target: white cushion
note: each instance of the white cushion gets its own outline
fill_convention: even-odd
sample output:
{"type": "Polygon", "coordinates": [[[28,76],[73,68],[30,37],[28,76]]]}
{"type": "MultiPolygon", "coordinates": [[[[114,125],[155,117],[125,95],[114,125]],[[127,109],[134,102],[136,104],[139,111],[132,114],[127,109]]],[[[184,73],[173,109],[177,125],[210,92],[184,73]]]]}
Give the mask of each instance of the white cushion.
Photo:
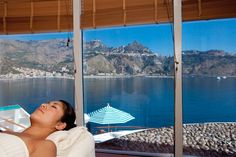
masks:
{"type": "Polygon", "coordinates": [[[78,127],[73,128],[68,131],[58,131],[53,133],[47,137],[47,139],[52,141],[56,144],[57,150],[57,157],[95,157],[95,143],[92,135],[87,130],[87,129],[88,128],[76,126],[78,127]]]}

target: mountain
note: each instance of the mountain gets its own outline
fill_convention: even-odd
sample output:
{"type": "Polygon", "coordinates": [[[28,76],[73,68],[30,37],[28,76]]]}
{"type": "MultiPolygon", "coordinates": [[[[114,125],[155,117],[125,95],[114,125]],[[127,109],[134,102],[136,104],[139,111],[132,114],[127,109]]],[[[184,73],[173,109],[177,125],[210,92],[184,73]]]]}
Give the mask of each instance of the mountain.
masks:
{"type": "Polygon", "coordinates": [[[102,53],[110,52],[112,48],[110,48],[106,46],[99,40],[91,40],[93,41],[85,42],[84,46],[83,44],[83,49],[85,54],[88,53],[99,53],[104,52],[102,53]]]}
{"type": "Polygon", "coordinates": [[[125,46],[121,46],[117,48],[112,47],[108,47],[103,44],[100,40],[91,40],[93,41],[86,42],[83,47],[84,53],[86,54],[93,53],[91,54],[102,53],[107,53],[105,54],[114,53],[112,54],[117,53],[117,54],[126,53],[135,53],[148,54],[152,54],[153,52],[146,47],[145,47],[140,43],[136,41],[132,42],[125,46]]]}
{"type": "MultiPolygon", "coordinates": [[[[119,47],[108,47],[99,40],[92,40],[94,41],[85,42],[83,46],[83,69],[85,75],[157,75],[166,76],[173,75],[174,65],[173,56],[161,56],[136,41],[119,47]]],[[[2,40],[0,38],[0,74],[19,73],[14,67],[25,67],[34,69],[38,69],[50,72],[57,71],[55,72],[60,72],[63,67],[69,68],[69,74],[73,74],[73,58],[72,49],[73,45],[71,44],[67,47],[67,40],[62,39],[35,41],[2,40]]],[[[227,76],[236,76],[236,55],[219,50],[200,51],[194,50],[187,51],[183,51],[182,59],[183,61],[183,74],[186,75],[227,76]]]]}
{"type": "Polygon", "coordinates": [[[198,75],[217,76],[236,76],[236,55],[230,54],[221,50],[198,51],[192,51],[194,50],[190,51],[184,51],[183,54],[183,74],[188,75],[198,75]]]}
{"type": "MultiPolygon", "coordinates": [[[[85,49],[87,53],[84,58],[86,67],[84,71],[87,76],[91,74],[96,75],[100,73],[116,74],[135,75],[173,75],[173,69],[174,65],[173,61],[173,57],[162,56],[154,55],[156,54],[136,41],[125,46],[121,46],[117,48],[107,47],[98,40],[96,40],[97,45],[100,45],[101,49],[92,49],[90,45],[86,47],[90,47],[89,51],[85,49]]],[[[183,74],[187,75],[224,76],[236,76],[236,55],[230,54],[221,50],[198,51],[194,50],[190,50],[188,51],[183,51],[182,60],[183,58],[183,74]]],[[[87,43],[88,45],[91,43],[87,43]]]]}
{"type": "MultiPolygon", "coordinates": [[[[95,42],[103,49],[91,49],[92,46],[88,46],[91,42],[87,43],[87,47],[90,47],[89,51],[85,49],[84,51],[88,53],[84,56],[85,66],[84,73],[88,75],[96,75],[100,73],[113,74],[138,75],[173,75],[174,59],[173,57],[161,56],[157,55],[153,52],[136,41],[125,46],[121,46],[117,48],[107,47],[98,40],[95,42]]],[[[236,55],[230,54],[221,50],[198,51],[194,50],[190,50],[188,51],[183,51],[182,60],[183,58],[183,75],[188,75],[221,76],[236,76],[236,55]]]]}
{"type": "Polygon", "coordinates": [[[85,54],[84,57],[85,66],[84,67],[84,73],[87,75],[109,74],[111,75],[115,74],[134,75],[150,75],[154,74],[159,75],[168,75],[169,71],[163,69],[163,59],[141,44],[139,42],[135,41],[125,46],[121,46],[117,48],[103,46],[105,45],[98,40],[94,41],[86,42],[84,49],[85,54]]]}
{"type": "Polygon", "coordinates": [[[2,74],[6,74],[11,72],[13,73],[17,72],[12,68],[15,67],[25,67],[43,70],[51,72],[54,71],[60,71],[62,67],[66,66],[70,71],[69,73],[72,73],[73,69],[73,65],[72,63],[73,59],[72,50],[72,46],[67,47],[66,44],[67,46],[66,40],[59,39],[53,40],[31,41],[8,40],[4,40],[0,39],[0,61],[1,59],[0,72],[2,74]]]}

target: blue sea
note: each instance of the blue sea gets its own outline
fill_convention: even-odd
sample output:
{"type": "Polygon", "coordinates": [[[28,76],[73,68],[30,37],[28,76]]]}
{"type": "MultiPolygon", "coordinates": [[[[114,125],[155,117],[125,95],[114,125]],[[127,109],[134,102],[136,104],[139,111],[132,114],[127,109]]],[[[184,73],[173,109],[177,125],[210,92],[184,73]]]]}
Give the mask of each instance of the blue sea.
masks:
{"type": "MultiPolygon", "coordinates": [[[[84,78],[84,112],[89,113],[106,106],[108,102],[113,107],[120,109],[131,114],[135,119],[120,125],[125,126],[157,127],[166,126],[172,126],[174,122],[174,79],[170,78],[129,77],[131,78],[84,78]]],[[[230,77],[224,79],[218,80],[214,77],[187,77],[183,79],[183,119],[184,123],[215,122],[236,122],[236,78],[230,77]]],[[[74,80],[61,78],[35,78],[33,79],[9,80],[0,80],[0,106],[18,104],[31,114],[41,103],[51,100],[64,99],[74,104],[74,80]]],[[[91,123],[89,127],[97,127],[97,124],[91,123]]]]}

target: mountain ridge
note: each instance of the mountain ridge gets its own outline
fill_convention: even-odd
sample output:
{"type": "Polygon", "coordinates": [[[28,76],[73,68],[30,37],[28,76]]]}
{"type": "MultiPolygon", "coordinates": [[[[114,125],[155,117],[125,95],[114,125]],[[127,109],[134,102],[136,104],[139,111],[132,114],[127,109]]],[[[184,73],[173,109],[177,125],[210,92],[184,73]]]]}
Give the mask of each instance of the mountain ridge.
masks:
{"type": "MultiPolygon", "coordinates": [[[[174,67],[173,56],[162,56],[159,54],[153,52],[147,47],[136,41],[134,41],[126,45],[117,47],[108,47],[99,40],[84,42],[83,49],[83,66],[84,75],[147,75],[168,76],[172,76],[174,67]]],[[[73,45],[71,44],[67,46],[67,39],[60,39],[37,41],[1,40],[0,38],[0,74],[15,73],[17,72],[12,67],[24,67],[43,70],[51,72],[54,71],[60,71],[64,67],[70,70],[68,73],[73,74],[74,70],[72,49],[73,45]]],[[[236,55],[220,50],[214,50],[203,51],[193,50],[187,50],[182,52],[183,68],[183,75],[195,75],[216,76],[220,75],[227,76],[236,76],[236,55]]]]}

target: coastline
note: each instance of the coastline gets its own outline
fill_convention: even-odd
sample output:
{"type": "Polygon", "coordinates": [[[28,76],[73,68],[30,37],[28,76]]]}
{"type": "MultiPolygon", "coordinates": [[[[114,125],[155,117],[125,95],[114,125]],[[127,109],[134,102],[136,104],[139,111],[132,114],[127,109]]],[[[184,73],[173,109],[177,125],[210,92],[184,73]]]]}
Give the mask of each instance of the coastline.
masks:
{"type": "Polygon", "coordinates": [[[62,79],[69,79],[74,80],[74,77],[68,76],[34,76],[32,77],[27,77],[13,78],[0,78],[0,82],[1,80],[5,81],[12,80],[16,80],[31,79],[42,79],[40,78],[51,79],[57,78],[62,79]]]}
{"type": "MultiPolygon", "coordinates": [[[[125,78],[135,78],[139,77],[150,78],[161,78],[174,79],[174,76],[166,76],[148,75],[84,75],[83,78],[86,79],[108,79],[125,78]]],[[[0,81],[3,80],[7,81],[8,80],[14,80],[29,79],[46,78],[46,79],[57,78],[66,79],[70,79],[74,80],[74,77],[71,75],[67,76],[32,76],[10,77],[1,77],[0,75],[0,81]]],[[[183,78],[213,78],[222,77],[222,78],[225,76],[215,76],[197,75],[183,75],[183,78]]],[[[236,76],[228,76],[223,79],[231,78],[236,78],[236,76]]]]}
{"type": "MultiPolygon", "coordinates": [[[[236,122],[214,122],[210,123],[205,123],[183,124],[183,146],[185,155],[208,156],[214,156],[218,157],[227,156],[236,156],[236,122]]],[[[153,153],[173,153],[174,149],[174,139],[173,141],[174,134],[173,127],[163,127],[159,128],[152,128],[139,132],[126,135],[119,138],[114,139],[101,143],[96,144],[96,148],[101,149],[103,148],[116,150],[135,151],[153,153]]]]}

